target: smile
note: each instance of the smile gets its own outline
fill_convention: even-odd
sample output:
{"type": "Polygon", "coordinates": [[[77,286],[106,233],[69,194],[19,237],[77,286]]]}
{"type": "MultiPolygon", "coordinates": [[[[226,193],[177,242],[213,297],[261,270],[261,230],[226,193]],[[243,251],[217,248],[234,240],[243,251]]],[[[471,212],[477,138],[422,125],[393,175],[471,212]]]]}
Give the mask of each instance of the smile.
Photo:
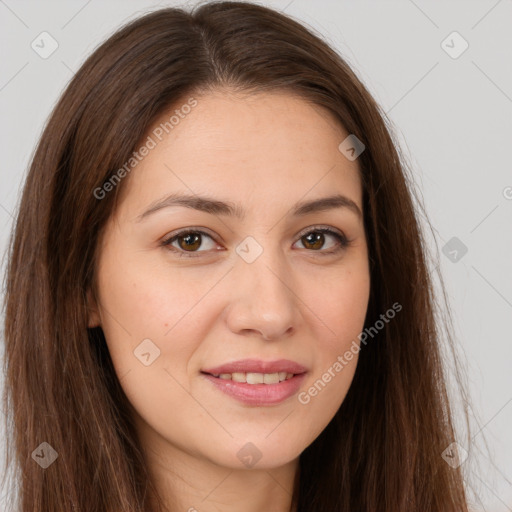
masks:
{"type": "Polygon", "coordinates": [[[240,383],[245,383],[253,385],[256,384],[277,384],[280,382],[293,378],[294,374],[285,372],[271,373],[255,373],[251,372],[247,373],[239,372],[234,373],[229,373],[213,374],[213,376],[221,379],[234,381],[240,383]]]}
{"type": "Polygon", "coordinates": [[[298,392],[307,372],[305,367],[295,362],[288,360],[264,361],[253,359],[245,359],[201,371],[201,376],[214,385],[215,389],[236,400],[246,405],[261,406],[276,405],[286,400],[298,392]]]}

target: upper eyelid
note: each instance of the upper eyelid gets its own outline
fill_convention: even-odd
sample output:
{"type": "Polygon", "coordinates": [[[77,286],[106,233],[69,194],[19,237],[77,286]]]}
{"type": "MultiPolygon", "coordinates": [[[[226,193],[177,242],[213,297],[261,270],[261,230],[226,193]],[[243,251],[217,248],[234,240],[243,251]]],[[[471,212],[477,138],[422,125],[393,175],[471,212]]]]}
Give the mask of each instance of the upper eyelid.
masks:
{"type": "Polygon", "coordinates": [[[205,235],[209,237],[214,241],[216,242],[216,237],[213,235],[209,233],[203,228],[184,228],[183,230],[179,230],[178,232],[163,238],[163,242],[167,242],[181,236],[191,233],[198,233],[202,235],[205,235]]]}
{"type": "Polygon", "coordinates": [[[305,228],[299,232],[296,236],[301,237],[310,232],[312,232],[318,230],[329,230],[336,234],[337,234],[345,238],[347,238],[344,232],[332,226],[327,225],[323,225],[319,224],[321,225],[315,225],[305,228]]]}

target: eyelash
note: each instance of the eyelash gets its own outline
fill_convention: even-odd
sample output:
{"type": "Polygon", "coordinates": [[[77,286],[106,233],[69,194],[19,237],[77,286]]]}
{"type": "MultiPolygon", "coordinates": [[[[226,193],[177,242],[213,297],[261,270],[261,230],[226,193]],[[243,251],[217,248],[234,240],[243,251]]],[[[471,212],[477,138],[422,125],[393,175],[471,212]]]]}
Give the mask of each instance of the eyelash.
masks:
{"type": "MultiPolygon", "coordinates": [[[[310,250],[310,252],[318,253],[321,256],[326,256],[336,254],[350,245],[350,241],[342,234],[329,228],[323,227],[317,227],[313,226],[299,236],[298,240],[307,235],[313,233],[321,233],[331,235],[337,240],[339,245],[335,248],[327,251],[317,250],[319,251],[310,250]]],[[[206,236],[214,240],[212,236],[202,230],[187,228],[177,233],[166,239],[162,240],[161,245],[167,249],[178,254],[178,257],[199,257],[201,252],[209,252],[207,251],[186,251],[172,246],[171,244],[180,237],[190,234],[198,234],[206,236]]]]}

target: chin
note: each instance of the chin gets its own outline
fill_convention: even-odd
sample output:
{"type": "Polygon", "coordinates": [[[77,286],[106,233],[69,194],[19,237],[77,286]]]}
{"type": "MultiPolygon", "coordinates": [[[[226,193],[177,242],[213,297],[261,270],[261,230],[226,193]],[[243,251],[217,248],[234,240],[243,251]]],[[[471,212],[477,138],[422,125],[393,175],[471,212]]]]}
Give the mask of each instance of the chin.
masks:
{"type": "Polygon", "coordinates": [[[222,452],[215,453],[211,459],[215,464],[232,469],[272,469],[281,467],[294,462],[306,447],[302,444],[296,443],[291,444],[289,439],[287,440],[281,436],[270,441],[271,433],[269,438],[265,439],[269,432],[254,438],[246,437],[242,439],[234,439],[231,445],[232,448],[222,452]]]}

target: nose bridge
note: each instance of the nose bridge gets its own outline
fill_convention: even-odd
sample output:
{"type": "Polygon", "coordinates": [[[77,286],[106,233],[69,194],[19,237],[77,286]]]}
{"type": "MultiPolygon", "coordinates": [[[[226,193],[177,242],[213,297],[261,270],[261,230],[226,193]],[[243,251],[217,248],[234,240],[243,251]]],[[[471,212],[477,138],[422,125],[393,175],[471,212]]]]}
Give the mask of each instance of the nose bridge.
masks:
{"type": "Polygon", "coordinates": [[[248,236],[237,246],[236,250],[238,257],[235,261],[233,276],[237,283],[238,293],[234,294],[231,306],[233,325],[236,330],[245,329],[260,331],[265,338],[281,336],[294,327],[297,313],[297,306],[296,297],[293,292],[292,274],[288,270],[285,258],[279,246],[270,244],[270,237],[259,236],[259,241],[254,237],[248,236]]]}

